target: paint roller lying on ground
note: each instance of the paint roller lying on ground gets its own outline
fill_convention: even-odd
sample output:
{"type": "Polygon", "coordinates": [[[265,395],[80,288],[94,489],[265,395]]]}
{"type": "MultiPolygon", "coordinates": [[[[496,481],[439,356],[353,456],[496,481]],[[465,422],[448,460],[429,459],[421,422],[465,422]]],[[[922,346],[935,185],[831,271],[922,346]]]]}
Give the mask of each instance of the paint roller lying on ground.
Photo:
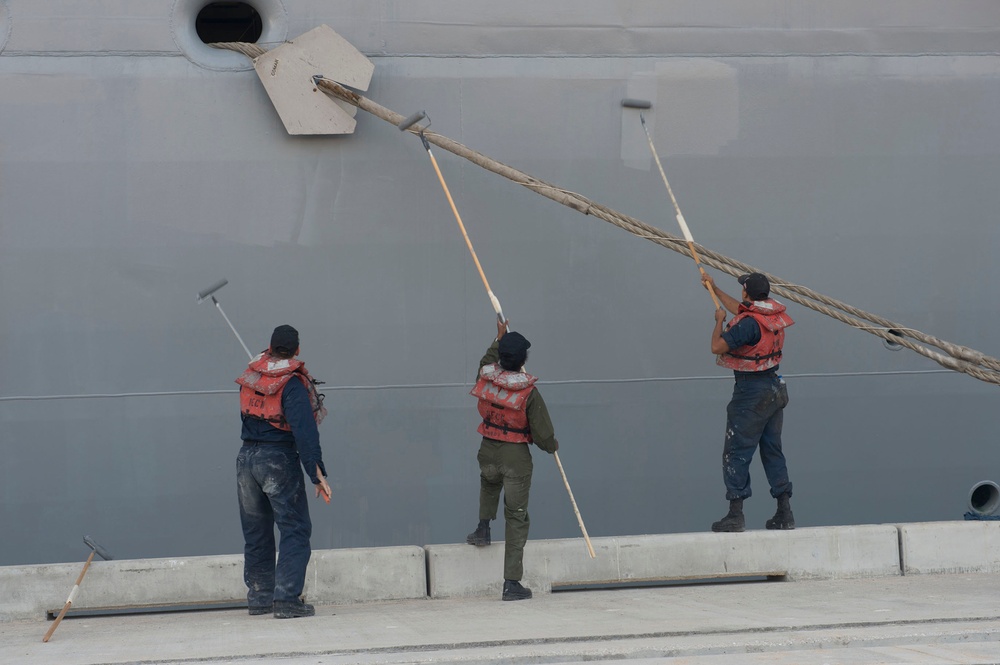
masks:
{"type": "MultiPolygon", "coordinates": [[[[650,109],[652,105],[650,101],[625,98],[622,102],[622,107],[640,109],[639,118],[653,156],[674,207],[676,219],[681,229],[683,235],[688,244],[689,250],[702,276],[706,275],[695,247],[693,237],[681,211],[665,173],[646,124],[645,118],[642,112],[643,109],[650,109]]],[[[711,283],[709,282],[708,290],[717,309],[723,309],[711,283]]]]}
{"type": "Polygon", "coordinates": [[[89,536],[84,536],[82,541],[90,547],[91,551],[86,562],[73,587],[62,609],[52,625],[45,634],[42,641],[47,643],[56,629],[63,619],[73,603],[78,592],[83,579],[95,555],[98,555],[105,560],[112,560],[113,556],[106,550],[98,544],[89,536]]]}
{"type": "MultiPolygon", "coordinates": [[[[493,293],[478,258],[440,169],[424,134],[426,129],[430,124],[429,119],[425,111],[419,111],[397,123],[397,127],[402,131],[416,131],[432,163],[436,173],[458,223],[468,248],[483,282],[490,300],[501,324],[506,322],[499,301],[493,293]],[[415,130],[410,130],[422,119],[428,119],[428,124],[415,130]]],[[[597,558],[579,510],[557,451],[553,455],[569,495],[570,500],[586,543],[590,557],[597,558]]]]}

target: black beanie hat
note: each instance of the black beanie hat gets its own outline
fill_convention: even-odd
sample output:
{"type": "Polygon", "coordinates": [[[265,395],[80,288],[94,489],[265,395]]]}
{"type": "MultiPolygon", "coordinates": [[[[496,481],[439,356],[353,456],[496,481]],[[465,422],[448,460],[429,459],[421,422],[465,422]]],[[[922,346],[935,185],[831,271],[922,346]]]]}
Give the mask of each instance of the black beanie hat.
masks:
{"type": "Polygon", "coordinates": [[[522,335],[516,332],[507,332],[501,338],[498,345],[499,357],[500,364],[503,369],[510,371],[518,371],[523,365],[527,356],[527,351],[531,345],[529,341],[522,335]]]}
{"type": "Polygon", "coordinates": [[[274,329],[270,342],[270,347],[271,351],[279,355],[292,357],[299,348],[299,335],[297,330],[293,327],[289,325],[280,325],[274,329]]]}

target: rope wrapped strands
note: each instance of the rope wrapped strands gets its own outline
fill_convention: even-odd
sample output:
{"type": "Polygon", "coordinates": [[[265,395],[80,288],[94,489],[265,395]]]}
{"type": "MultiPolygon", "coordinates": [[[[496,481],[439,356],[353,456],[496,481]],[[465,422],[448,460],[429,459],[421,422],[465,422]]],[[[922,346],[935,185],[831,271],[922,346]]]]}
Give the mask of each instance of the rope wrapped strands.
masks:
{"type": "MultiPolygon", "coordinates": [[[[964,373],[984,382],[1000,385],[1000,360],[973,349],[946,341],[857,308],[710,250],[696,243],[691,243],[704,264],[735,277],[748,272],[761,272],[767,276],[772,286],[772,291],[786,299],[830,317],[854,328],[911,350],[950,370],[964,373]]],[[[582,195],[550,184],[488,157],[438,133],[424,130],[423,134],[428,142],[567,207],[610,223],[634,235],[693,259],[694,255],[685,240],[591,200],[582,195]]],[[[356,107],[397,127],[406,117],[330,80],[320,78],[315,81],[316,88],[333,97],[356,107]]],[[[215,47],[238,51],[253,59],[267,51],[254,44],[236,43],[217,43],[215,47]]],[[[419,129],[410,127],[409,132],[416,133],[419,129]]]]}

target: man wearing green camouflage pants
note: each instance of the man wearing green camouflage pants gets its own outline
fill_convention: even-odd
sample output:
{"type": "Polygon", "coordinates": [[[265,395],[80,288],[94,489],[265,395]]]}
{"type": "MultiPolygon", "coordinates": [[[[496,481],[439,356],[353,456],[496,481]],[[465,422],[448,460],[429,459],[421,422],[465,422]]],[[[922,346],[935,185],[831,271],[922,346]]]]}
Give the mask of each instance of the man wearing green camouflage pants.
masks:
{"type": "Polygon", "coordinates": [[[469,545],[488,546],[491,542],[489,522],[496,518],[501,490],[504,494],[505,542],[503,601],[531,599],[531,590],[521,585],[523,549],[527,540],[530,522],[527,510],[533,466],[528,444],[533,443],[550,454],[559,449],[552,423],[541,395],[534,386],[537,378],[522,370],[531,343],[518,333],[506,331],[508,322],[498,322],[496,339],[481,360],[476,384],[471,393],[479,399],[478,408],[483,420],[477,431],[484,436],[478,455],[481,474],[479,525],[467,538],[469,545]]]}

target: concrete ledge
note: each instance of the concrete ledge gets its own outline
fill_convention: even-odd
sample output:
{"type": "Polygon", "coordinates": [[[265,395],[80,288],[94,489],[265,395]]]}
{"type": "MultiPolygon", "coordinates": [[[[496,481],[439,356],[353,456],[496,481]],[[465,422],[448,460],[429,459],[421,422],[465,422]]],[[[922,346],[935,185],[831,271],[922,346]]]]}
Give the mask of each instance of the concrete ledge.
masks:
{"type": "Polygon", "coordinates": [[[310,602],[327,603],[345,603],[426,598],[427,594],[425,552],[422,547],[412,546],[361,548],[314,551],[307,572],[305,595],[310,602]]]}
{"type": "MultiPolygon", "coordinates": [[[[583,539],[528,541],[524,554],[525,584],[537,592],[544,593],[563,586],[755,576],[784,576],[790,579],[821,579],[896,576],[901,575],[897,527],[890,525],[807,528],[790,531],[752,531],[736,534],[703,533],[617,537],[591,539],[598,558],[590,559],[583,539]]],[[[497,542],[490,546],[479,548],[466,545],[427,545],[428,589],[432,598],[498,595],[502,586],[503,542],[497,542]]]]}
{"type": "MultiPolygon", "coordinates": [[[[75,610],[232,602],[245,602],[242,554],[198,557],[105,561],[97,559],[91,564],[73,604],[75,610]]],[[[427,597],[424,551],[418,546],[314,551],[307,571],[305,593],[308,600],[324,603],[342,603],[427,597]]],[[[46,611],[62,607],[83,567],[81,563],[0,567],[0,586],[4,591],[0,604],[0,619],[44,618],[46,611]]]]}
{"type": "Polygon", "coordinates": [[[897,526],[899,531],[904,574],[962,573],[973,572],[995,573],[1000,572],[1000,521],[973,521],[962,521],[903,524],[897,526]]]}

